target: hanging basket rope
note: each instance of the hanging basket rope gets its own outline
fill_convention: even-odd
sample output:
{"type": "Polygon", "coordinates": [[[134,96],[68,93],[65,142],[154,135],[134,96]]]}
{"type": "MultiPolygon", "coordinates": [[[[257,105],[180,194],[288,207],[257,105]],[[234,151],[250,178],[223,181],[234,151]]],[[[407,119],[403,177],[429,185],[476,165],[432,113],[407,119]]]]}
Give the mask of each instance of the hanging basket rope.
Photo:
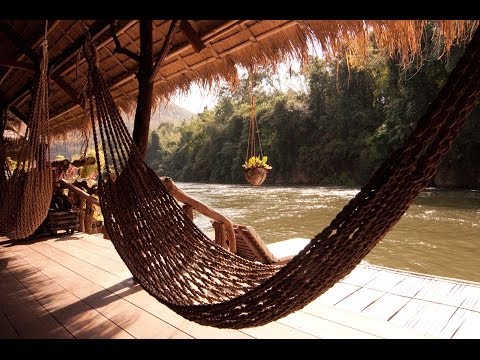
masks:
{"type": "Polygon", "coordinates": [[[254,95],[254,78],[253,71],[251,71],[249,76],[250,94],[250,117],[247,141],[247,147],[245,163],[243,164],[245,178],[249,183],[255,186],[261,186],[266,179],[268,170],[270,170],[272,166],[267,165],[267,157],[263,155],[257,119],[256,119],[254,95]],[[259,151],[259,156],[257,156],[257,147],[259,151]],[[258,147],[256,146],[258,141],[258,147]]]}
{"type": "Polygon", "coordinates": [[[95,61],[95,49],[89,40],[87,44],[87,61],[89,68],[89,104],[99,171],[100,145],[105,152],[106,170],[99,182],[99,196],[107,230],[113,244],[133,275],[147,292],[187,319],[206,325],[224,328],[239,328],[263,325],[300,309],[323,293],[353,270],[356,266],[399,220],[418,194],[428,183],[462,127],[467,117],[480,99],[480,28],[474,36],[443,88],[403,145],[384,162],[365,186],[340,212],[327,227],[312,239],[308,245],[283,268],[256,263],[241,258],[214,244],[193,223],[166,189],[158,177],[144,162],[131,138],[95,61]]]}
{"type": "Polygon", "coordinates": [[[40,67],[40,71],[32,92],[32,105],[28,120],[28,126],[24,143],[20,151],[16,167],[13,171],[7,185],[6,195],[3,206],[0,212],[0,232],[11,239],[22,239],[34,233],[34,232],[47,216],[52,192],[52,173],[50,161],[50,145],[48,125],[49,116],[48,107],[48,46],[45,34],[45,39],[42,43],[42,57],[40,67]]]}

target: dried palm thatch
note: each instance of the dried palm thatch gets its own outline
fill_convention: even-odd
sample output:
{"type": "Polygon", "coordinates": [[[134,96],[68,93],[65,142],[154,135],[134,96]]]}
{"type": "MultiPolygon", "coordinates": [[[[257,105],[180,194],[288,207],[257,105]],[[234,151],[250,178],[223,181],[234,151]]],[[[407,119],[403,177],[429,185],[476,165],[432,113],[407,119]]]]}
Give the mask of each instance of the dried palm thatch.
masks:
{"type": "MultiPolygon", "coordinates": [[[[379,51],[387,56],[395,56],[404,68],[422,60],[422,42],[427,33],[426,28],[430,25],[440,53],[447,53],[452,45],[469,40],[478,25],[478,20],[305,20],[182,20],[191,28],[200,44],[195,47],[181,28],[176,30],[171,48],[154,80],[157,101],[167,100],[175,93],[186,93],[194,82],[201,84],[208,91],[213,91],[222,79],[233,85],[237,82],[237,66],[250,67],[262,65],[275,65],[289,58],[306,59],[310,43],[318,43],[324,55],[330,57],[365,57],[369,46],[369,38],[373,36],[379,51]]],[[[51,45],[50,58],[51,75],[50,110],[51,136],[62,136],[73,129],[82,129],[89,124],[82,107],[87,68],[84,58],[80,51],[85,27],[89,29],[94,39],[99,56],[99,62],[117,104],[129,113],[134,108],[138,86],[135,76],[138,66],[136,57],[140,50],[140,32],[137,20],[118,20],[112,28],[119,45],[134,55],[130,56],[117,52],[109,21],[79,20],[58,20],[50,24],[48,38],[51,45]]],[[[4,20],[0,22],[0,44],[7,58],[16,60],[15,66],[21,66],[20,62],[35,60],[38,54],[38,41],[43,31],[44,21],[4,20]]],[[[0,88],[4,100],[19,117],[28,112],[30,95],[29,91],[32,74],[21,68],[0,69],[0,88]]],[[[170,27],[171,20],[154,20],[153,25],[153,51],[155,58],[159,54],[170,27]]]]}

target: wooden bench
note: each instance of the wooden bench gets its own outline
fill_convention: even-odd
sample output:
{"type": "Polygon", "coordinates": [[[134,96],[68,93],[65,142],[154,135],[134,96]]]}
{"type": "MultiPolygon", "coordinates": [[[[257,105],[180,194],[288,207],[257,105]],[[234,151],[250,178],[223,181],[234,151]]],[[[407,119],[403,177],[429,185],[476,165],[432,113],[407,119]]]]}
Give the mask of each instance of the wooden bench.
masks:
{"type": "Polygon", "coordinates": [[[79,210],[71,210],[69,211],[49,211],[49,212],[46,218],[35,234],[38,235],[47,234],[56,235],[59,230],[65,230],[66,234],[72,234],[78,229],[79,221],[79,210]]]}

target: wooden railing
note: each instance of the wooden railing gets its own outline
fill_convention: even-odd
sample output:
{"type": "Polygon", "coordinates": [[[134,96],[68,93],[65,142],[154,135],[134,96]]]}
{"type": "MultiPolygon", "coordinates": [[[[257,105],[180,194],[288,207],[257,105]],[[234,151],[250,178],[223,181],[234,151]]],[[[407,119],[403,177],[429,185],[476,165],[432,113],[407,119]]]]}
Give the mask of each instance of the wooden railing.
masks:
{"type": "Polygon", "coordinates": [[[196,199],[190,196],[179,188],[176,185],[170,177],[161,177],[161,180],[171,195],[178,201],[184,204],[183,209],[193,221],[193,210],[194,210],[212,219],[213,221],[213,227],[215,231],[215,242],[225,248],[230,250],[231,252],[236,253],[236,242],[233,224],[230,220],[207,205],[196,199]]]}
{"type": "MultiPolygon", "coordinates": [[[[161,180],[172,196],[179,202],[184,204],[183,209],[193,221],[193,210],[197,211],[213,220],[212,225],[215,231],[215,242],[224,248],[236,253],[236,244],[235,233],[233,224],[230,220],[207,205],[196,199],[190,196],[179,188],[176,185],[171,178],[166,177],[162,177],[161,180]]],[[[65,188],[73,192],[78,198],[80,202],[79,225],[79,231],[91,234],[92,230],[93,217],[94,213],[93,205],[100,206],[98,199],[63,179],[58,180],[62,188],[65,188]]]]}
{"type": "Polygon", "coordinates": [[[79,227],[78,231],[84,232],[88,234],[92,233],[93,218],[94,214],[94,210],[93,205],[100,206],[98,199],[63,179],[60,179],[59,182],[62,188],[65,188],[73,192],[80,202],[79,223],[79,227]]]}

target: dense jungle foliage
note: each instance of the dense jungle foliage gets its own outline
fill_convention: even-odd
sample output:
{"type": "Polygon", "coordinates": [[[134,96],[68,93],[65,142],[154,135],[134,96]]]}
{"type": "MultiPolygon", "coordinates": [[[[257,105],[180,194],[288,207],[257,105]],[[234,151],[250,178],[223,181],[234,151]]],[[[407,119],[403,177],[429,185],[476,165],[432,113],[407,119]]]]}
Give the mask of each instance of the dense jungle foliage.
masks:
{"type": "MultiPolygon", "coordinates": [[[[434,98],[462,53],[464,48],[453,48],[449,56],[438,60],[439,55],[428,45],[420,68],[414,64],[407,70],[400,69],[395,60],[382,58],[372,49],[365,64],[350,68],[345,61],[331,62],[317,58],[311,58],[301,74],[295,73],[290,76],[306,76],[308,91],[280,91],[272,79],[272,72],[267,69],[257,70],[254,89],[255,107],[263,150],[273,168],[270,172],[266,183],[275,183],[359,186],[366,182],[378,165],[401,143],[434,98]]],[[[183,122],[180,126],[164,122],[150,134],[146,160],[159,175],[167,175],[178,181],[229,183],[244,183],[242,165],[245,161],[248,123],[250,116],[250,89],[248,79],[245,75],[235,90],[222,89],[217,105],[212,109],[206,109],[192,120],[183,122]]],[[[434,178],[432,185],[475,188],[480,186],[480,113],[477,107],[434,178]]]]}

